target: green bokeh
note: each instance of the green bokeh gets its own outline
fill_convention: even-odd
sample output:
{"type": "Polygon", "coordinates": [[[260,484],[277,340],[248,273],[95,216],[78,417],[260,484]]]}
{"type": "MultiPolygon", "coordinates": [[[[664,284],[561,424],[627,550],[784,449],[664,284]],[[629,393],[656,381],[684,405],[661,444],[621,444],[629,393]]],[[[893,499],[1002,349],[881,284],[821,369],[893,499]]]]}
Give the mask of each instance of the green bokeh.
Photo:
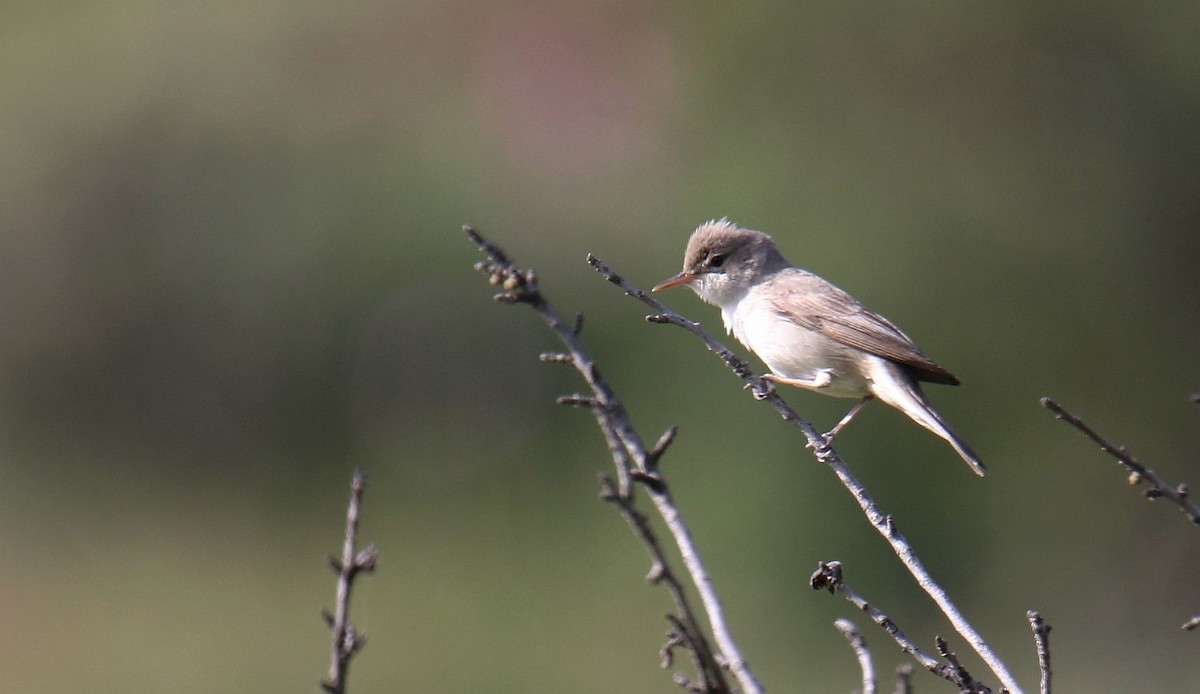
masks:
{"type": "MultiPolygon", "coordinates": [[[[459,225],[471,222],[533,268],[562,312],[585,311],[588,344],[648,438],[675,423],[681,430],[665,468],[709,564],[743,650],[769,690],[849,691],[857,676],[852,654],[830,624],[852,608],[805,585],[818,560],[842,559],[850,581],[925,644],[951,633],[828,471],[813,463],[798,438],[683,331],[645,324],[644,309],[598,278],[582,261],[592,251],[643,287],[676,272],[689,229],[719,215],[773,234],[788,257],[834,281],[898,323],[966,384],[930,395],[993,471],[976,481],[944,444],[882,406],[869,407],[837,445],[985,636],[1031,689],[1037,672],[1024,612],[1035,607],[1051,622],[1056,682],[1063,691],[1185,691],[1200,678],[1199,637],[1177,627],[1200,609],[1199,538],[1171,507],[1142,501],[1113,463],[1036,404],[1051,394],[1171,478],[1200,484],[1196,354],[1200,339],[1200,53],[1196,4],[1024,3],[1008,5],[824,3],[412,2],[392,3],[7,3],[0,39],[0,610],[3,689],[22,692],[313,692],[327,665],[327,636],[318,614],[334,597],[324,555],[338,549],[350,470],[360,465],[370,477],[362,535],[382,547],[378,574],[362,580],[354,617],[370,638],[352,672],[351,691],[675,691],[656,663],[668,597],[643,582],[647,559],[615,513],[596,500],[596,475],[611,465],[590,416],[552,405],[554,396],[583,387],[566,369],[536,362],[555,342],[526,308],[495,306],[459,225]]],[[[795,392],[789,400],[820,425],[835,422],[848,403],[795,392]]],[[[715,329],[718,313],[682,290],[666,299],[715,329]]],[[[865,630],[883,674],[903,660],[876,630],[865,630]]]]}

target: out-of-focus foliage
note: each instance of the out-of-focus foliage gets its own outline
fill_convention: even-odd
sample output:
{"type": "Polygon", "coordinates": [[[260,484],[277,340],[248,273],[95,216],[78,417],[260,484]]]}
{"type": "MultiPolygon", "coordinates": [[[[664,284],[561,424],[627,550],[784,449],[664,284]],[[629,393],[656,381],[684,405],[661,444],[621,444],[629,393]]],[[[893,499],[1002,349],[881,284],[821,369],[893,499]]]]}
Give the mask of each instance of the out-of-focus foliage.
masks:
{"type": "MultiPolygon", "coordinates": [[[[849,581],[926,643],[950,633],[829,473],[690,336],[641,321],[644,310],[598,279],[581,261],[590,250],[644,287],[676,271],[689,229],[719,215],[772,233],[792,260],[820,272],[897,322],[966,384],[930,394],[993,472],[977,481],[944,444],[884,407],[870,407],[837,443],[967,613],[1030,687],[1037,671],[1024,610],[1038,608],[1051,624],[1056,683],[1065,691],[1184,691],[1200,677],[1199,636],[1177,627],[1200,608],[1200,537],[1173,510],[1141,501],[1112,463],[1036,405],[1049,393],[1168,476],[1200,483],[1200,411],[1186,397],[1200,386],[1200,184],[1200,14],[1195,3],[923,3],[371,2],[8,3],[0,30],[0,617],[0,671],[9,692],[315,692],[328,656],[319,610],[334,598],[324,554],[337,549],[350,469],[369,473],[362,537],[383,547],[378,572],[362,581],[354,615],[371,639],[351,672],[351,691],[673,691],[656,666],[667,596],[642,582],[646,559],[616,515],[596,500],[595,474],[610,464],[587,413],[553,407],[553,396],[579,387],[567,370],[535,362],[552,340],[526,309],[494,306],[459,225],[472,222],[537,271],[559,309],[587,313],[586,339],[649,438],[674,422],[682,434],[664,465],[710,565],[744,651],[769,689],[849,690],[858,677],[852,655],[830,624],[849,607],[804,585],[817,560],[841,559],[849,581]]],[[[832,424],[849,403],[798,393],[790,399],[817,423],[832,424]]],[[[718,314],[682,290],[668,300],[713,327],[718,314]]],[[[902,660],[879,633],[866,629],[883,673],[902,660]]]]}

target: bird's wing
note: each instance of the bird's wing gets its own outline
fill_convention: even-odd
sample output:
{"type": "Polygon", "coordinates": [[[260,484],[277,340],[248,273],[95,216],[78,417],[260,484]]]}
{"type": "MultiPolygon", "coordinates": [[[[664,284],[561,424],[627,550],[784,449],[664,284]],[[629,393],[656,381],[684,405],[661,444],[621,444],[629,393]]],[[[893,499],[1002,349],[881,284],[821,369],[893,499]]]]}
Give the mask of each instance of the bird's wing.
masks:
{"type": "Polygon", "coordinates": [[[792,284],[788,291],[775,295],[771,300],[773,310],[781,316],[803,327],[820,333],[840,343],[909,367],[919,380],[957,386],[959,381],[952,373],[925,357],[912,340],[890,321],[865,307],[847,293],[815,275],[803,271],[803,280],[792,284]]]}

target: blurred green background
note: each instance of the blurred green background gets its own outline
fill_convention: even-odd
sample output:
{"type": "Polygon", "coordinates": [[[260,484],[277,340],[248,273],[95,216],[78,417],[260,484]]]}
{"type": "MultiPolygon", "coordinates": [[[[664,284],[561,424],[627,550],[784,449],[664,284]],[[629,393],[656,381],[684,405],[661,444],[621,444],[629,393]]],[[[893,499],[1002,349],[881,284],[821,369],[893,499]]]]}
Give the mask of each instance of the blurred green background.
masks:
{"type": "MultiPolygon", "coordinates": [[[[847,615],[863,626],[884,677],[905,658],[846,603],[805,585],[818,560],[841,559],[849,581],[925,644],[952,633],[832,476],[811,460],[800,439],[682,330],[645,324],[645,309],[599,279],[582,261],[592,251],[644,287],[677,271],[689,230],[719,215],[773,234],[789,258],[822,274],[894,320],[966,385],[929,394],[993,472],[978,481],[946,445],[882,405],[868,408],[837,445],[961,606],[1029,688],[1036,689],[1036,663],[1024,611],[1039,608],[1052,625],[1053,669],[1062,691],[1194,691],[1200,676],[1200,635],[1178,627],[1200,609],[1200,538],[1173,508],[1140,499],[1114,463],[1036,404],[1051,394],[1169,477],[1198,483],[1200,346],[1200,6],[1193,2],[1129,3],[486,2],[6,3],[0,34],[0,325],[0,669],[8,692],[314,692],[327,667],[327,633],[318,615],[334,598],[324,555],[339,548],[350,470],[360,465],[369,476],[362,538],[382,545],[378,574],[362,580],[353,613],[370,640],[351,671],[351,691],[677,692],[657,663],[668,596],[643,582],[647,558],[616,514],[597,500],[596,474],[611,466],[589,415],[553,405],[553,397],[582,387],[570,371],[535,360],[556,343],[527,308],[494,305],[460,225],[471,222],[538,273],[562,312],[585,311],[587,343],[650,440],[671,423],[681,431],[664,467],[713,573],[745,655],[771,691],[849,691],[858,677],[852,653],[830,623],[847,615]]],[[[820,427],[833,424],[850,403],[795,391],[787,397],[820,427]]],[[[667,300],[717,330],[718,313],[681,289],[667,300]]],[[[950,688],[920,673],[920,691],[950,688]]],[[[986,673],[955,636],[967,667],[986,673]]]]}

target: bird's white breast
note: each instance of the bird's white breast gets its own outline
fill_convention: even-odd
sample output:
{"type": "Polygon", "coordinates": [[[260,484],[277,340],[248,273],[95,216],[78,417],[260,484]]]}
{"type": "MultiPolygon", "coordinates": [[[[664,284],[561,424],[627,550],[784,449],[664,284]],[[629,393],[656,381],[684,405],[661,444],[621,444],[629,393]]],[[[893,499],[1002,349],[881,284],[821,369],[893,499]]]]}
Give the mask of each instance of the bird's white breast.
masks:
{"type": "Polygon", "coordinates": [[[771,302],[769,292],[760,286],[721,306],[723,320],[726,328],[744,345],[751,350],[777,375],[790,379],[811,380],[824,370],[832,379],[830,385],[819,390],[824,394],[839,397],[861,397],[868,392],[868,383],[861,375],[862,369],[857,367],[857,360],[867,356],[814,330],[809,329],[781,315],[776,304],[771,302]]]}

